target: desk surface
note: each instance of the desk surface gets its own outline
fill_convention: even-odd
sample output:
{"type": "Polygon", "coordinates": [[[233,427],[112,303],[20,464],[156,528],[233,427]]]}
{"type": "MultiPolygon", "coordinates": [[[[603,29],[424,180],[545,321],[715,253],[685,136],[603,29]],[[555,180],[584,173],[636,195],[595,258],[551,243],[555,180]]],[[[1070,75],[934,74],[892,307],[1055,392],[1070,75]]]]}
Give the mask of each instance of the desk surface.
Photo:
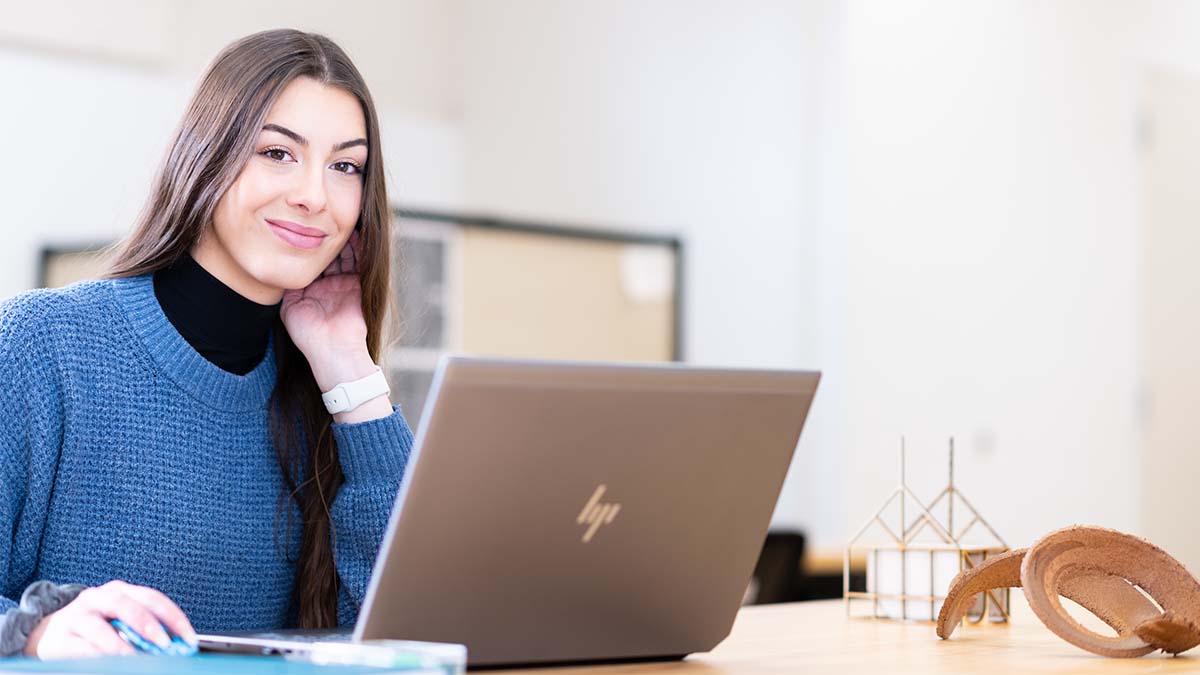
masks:
{"type": "Polygon", "coordinates": [[[650,674],[689,675],[763,675],[877,672],[905,674],[952,673],[1167,673],[1200,671],[1200,653],[1173,658],[1159,653],[1136,659],[1110,659],[1093,655],[1068,644],[1046,629],[1030,610],[1018,589],[1012,596],[1014,619],[1010,624],[961,626],[949,642],[936,638],[933,623],[898,622],[847,618],[842,600],[747,607],[741,611],[729,637],[712,652],[694,655],[682,662],[506,671],[503,675],[641,675],[650,674]]]}

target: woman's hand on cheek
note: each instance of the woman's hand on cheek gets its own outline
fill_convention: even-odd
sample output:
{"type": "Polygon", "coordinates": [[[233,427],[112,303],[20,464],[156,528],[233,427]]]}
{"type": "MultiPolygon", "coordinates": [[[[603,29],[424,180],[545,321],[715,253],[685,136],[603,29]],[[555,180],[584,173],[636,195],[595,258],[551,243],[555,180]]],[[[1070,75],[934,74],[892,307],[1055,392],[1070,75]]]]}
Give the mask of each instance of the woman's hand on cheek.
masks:
{"type": "Polygon", "coordinates": [[[359,233],[355,229],[340,253],[320,275],[304,289],[285,291],[280,310],[281,318],[290,337],[306,358],[322,391],[327,391],[340,383],[365,377],[376,369],[367,348],[367,329],[362,312],[361,285],[356,264],[361,244],[359,233]]]}

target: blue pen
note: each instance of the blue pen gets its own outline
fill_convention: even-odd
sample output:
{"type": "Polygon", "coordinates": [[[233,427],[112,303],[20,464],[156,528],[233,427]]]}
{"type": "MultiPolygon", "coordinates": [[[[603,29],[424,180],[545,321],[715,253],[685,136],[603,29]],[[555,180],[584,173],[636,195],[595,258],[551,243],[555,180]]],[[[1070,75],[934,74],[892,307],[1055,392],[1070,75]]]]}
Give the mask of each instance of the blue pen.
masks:
{"type": "Polygon", "coordinates": [[[194,656],[198,651],[196,646],[188,643],[177,635],[171,633],[164,624],[163,628],[171,639],[167,647],[163,648],[145,638],[127,624],[118,619],[111,619],[110,623],[124,639],[140,652],[156,655],[175,656],[194,656]]]}

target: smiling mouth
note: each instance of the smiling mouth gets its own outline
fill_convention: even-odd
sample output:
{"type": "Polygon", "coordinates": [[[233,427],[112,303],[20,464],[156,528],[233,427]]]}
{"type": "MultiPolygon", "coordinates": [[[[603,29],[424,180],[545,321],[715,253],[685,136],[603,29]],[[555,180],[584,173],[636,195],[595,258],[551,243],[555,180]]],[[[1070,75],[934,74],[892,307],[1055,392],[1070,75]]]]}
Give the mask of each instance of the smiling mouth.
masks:
{"type": "Polygon", "coordinates": [[[324,242],[326,235],[314,236],[302,233],[285,226],[277,221],[267,219],[266,223],[269,229],[281,240],[293,247],[304,250],[309,250],[317,248],[324,242]]]}

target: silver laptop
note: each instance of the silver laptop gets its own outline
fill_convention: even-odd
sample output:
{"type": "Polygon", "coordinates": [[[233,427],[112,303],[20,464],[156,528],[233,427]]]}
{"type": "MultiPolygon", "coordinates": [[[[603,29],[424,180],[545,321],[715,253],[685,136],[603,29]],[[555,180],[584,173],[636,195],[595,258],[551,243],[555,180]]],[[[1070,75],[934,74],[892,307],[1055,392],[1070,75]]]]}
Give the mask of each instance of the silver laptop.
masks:
{"type": "MultiPolygon", "coordinates": [[[[637,365],[490,359],[447,356],[438,364],[414,446],[357,624],[344,638],[354,640],[391,639],[464,643],[471,667],[679,658],[715,647],[729,632],[751,575],[820,377],[817,372],[710,369],[678,365],[637,365]]],[[[290,630],[267,635],[201,636],[201,647],[230,650],[303,651],[309,643],[290,630]]],[[[338,639],[326,632],[308,638],[338,639]]]]}

